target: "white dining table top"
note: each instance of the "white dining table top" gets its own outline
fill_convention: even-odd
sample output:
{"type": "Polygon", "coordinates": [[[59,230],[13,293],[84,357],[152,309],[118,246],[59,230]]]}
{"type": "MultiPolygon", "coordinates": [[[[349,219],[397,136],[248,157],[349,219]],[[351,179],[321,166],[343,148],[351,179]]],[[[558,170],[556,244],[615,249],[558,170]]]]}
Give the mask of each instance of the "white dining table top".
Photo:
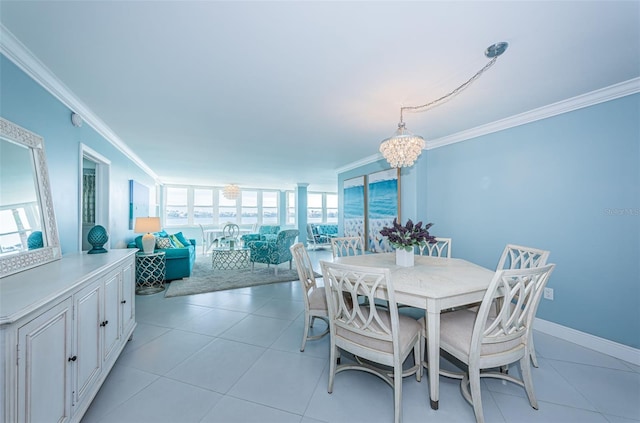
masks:
{"type": "Polygon", "coordinates": [[[457,258],[445,258],[415,255],[413,267],[402,267],[395,264],[395,253],[378,253],[335,258],[335,262],[354,265],[389,268],[395,291],[435,299],[444,298],[476,292],[484,292],[487,288],[495,272],[465,260],[457,258]]]}

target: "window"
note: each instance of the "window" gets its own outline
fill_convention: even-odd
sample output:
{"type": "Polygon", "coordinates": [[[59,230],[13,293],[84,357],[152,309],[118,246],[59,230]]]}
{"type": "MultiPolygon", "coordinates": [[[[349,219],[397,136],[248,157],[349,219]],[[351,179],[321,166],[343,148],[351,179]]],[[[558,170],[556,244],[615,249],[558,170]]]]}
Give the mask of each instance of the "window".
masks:
{"type": "Polygon", "coordinates": [[[258,219],[258,191],[241,191],[241,203],[242,207],[241,222],[239,223],[246,224],[250,224],[257,223],[258,219]]]}
{"type": "Polygon", "coordinates": [[[167,187],[166,190],[165,226],[179,226],[188,224],[188,203],[187,199],[188,195],[188,188],[184,187],[167,187]]]}
{"type": "Polygon", "coordinates": [[[308,193],[307,200],[307,219],[309,223],[323,223],[323,193],[308,193]]]}
{"type": "Polygon", "coordinates": [[[338,196],[339,195],[335,194],[325,193],[326,201],[326,223],[338,223],[338,196]]]}
{"type": "Polygon", "coordinates": [[[286,196],[286,225],[296,225],[296,193],[293,191],[287,191],[286,196]]]}
{"type": "Polygon", "coordinates": [[[213,189],[198,188],[194,188],[194,196],[193,219],[194,224],[210,225],[214,223],[214,193],[213,189]]]}
{"type": "Polygon", "coordinates": [[[218,193],[218,224],[222,226],[227,223],[237,223],[237,200],[230,200],[224,197],[222,190],[219,190],[218,193]]]}
{"type": "Polygon", "coordinates": [[[279,198],[279,192],[275,191],[264,191],[262,194],[262,224],[278,224],[279,220],[278,206],[279,198]]]}

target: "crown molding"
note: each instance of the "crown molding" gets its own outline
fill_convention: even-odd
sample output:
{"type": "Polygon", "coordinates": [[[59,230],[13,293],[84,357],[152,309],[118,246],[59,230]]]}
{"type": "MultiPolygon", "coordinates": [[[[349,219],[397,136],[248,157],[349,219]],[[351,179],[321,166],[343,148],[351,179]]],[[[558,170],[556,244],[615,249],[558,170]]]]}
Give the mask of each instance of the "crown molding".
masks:
{"type": "Polygon", "coordinates": [[[580,109],[640,92],[640,77],[630,80],[561,101],[484,125],[433,140],[427,141],[426,150],[437,148],[507,129],[580,109]]]}
{"type": "Polygon", "coordinates": [[[156,173],[148,166],[97,116],[67,87],[23,44],[4,26],[0,23],[0,52],[68,108],[80,115],[85,122],[151,177],[158,183],[159,179],[156,173]]]}

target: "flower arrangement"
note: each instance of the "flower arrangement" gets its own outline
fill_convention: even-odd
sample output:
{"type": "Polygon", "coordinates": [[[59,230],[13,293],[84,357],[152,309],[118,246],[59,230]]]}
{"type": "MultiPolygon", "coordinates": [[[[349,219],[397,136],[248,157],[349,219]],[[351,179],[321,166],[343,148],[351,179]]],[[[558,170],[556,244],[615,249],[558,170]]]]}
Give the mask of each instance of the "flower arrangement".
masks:
{"type": "Polygon", "coordinates": [[[422,245],[426,243],[432,243],[436,242],[435,237],[429,234],[428,230],[434,223],[428,223],[423,228],[423,223],[421,221],[415,224],[409,218],[405,226],[403,226],[397,222],[397,218],[394,218],[393,225],[392,227],[384,227],[380,232],[380,234],[387,237],[390,244],[397,249],[403,249],[410,252],[415,246],[422,245]]]}

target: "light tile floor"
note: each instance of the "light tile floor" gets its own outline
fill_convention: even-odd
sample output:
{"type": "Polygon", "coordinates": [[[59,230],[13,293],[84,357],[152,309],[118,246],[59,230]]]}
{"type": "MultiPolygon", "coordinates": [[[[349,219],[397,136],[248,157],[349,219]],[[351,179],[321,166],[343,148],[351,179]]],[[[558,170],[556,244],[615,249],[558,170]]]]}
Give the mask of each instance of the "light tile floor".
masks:
{"type": "MultiPolygon", "coordinates": [[[[345,372],[336,376],[333,395],[327,393],[329,337],[307,343],[305,352],[299,352],[303,325],[304,308],[298,281],[182,297],[164,298],[164,293],[136,297],[137,329],[83,419],[81,423],[196,422],[299,422],[389,422],[393,420],[393,396],[390,387],[372,375],[360,372],[345,372]]],[[[535,339],[540,367],[532,369],[539,410],[530,408],[522,387],[495,380],[483,380],[482,399],[486,422],[596,422],[609,423],[640,422],[640,367],[536,331],[535,339]]],[[[461,396],[458,381],[441,377],[440,409],[436,411],[429,408],[427,373],[421,382],[410,376],[403,381],[403,416],[405,422],[475,422],[473,411],[461,396]]],[[[309,251],[315,267],[319,269],[318,260],[331,259],[328,251],[309,251]]],[[[318,321],[316,330],[324,330],[324,324],[318,321]]],[[[443,360],[443,367],[451,365],[443,360]]]]}

